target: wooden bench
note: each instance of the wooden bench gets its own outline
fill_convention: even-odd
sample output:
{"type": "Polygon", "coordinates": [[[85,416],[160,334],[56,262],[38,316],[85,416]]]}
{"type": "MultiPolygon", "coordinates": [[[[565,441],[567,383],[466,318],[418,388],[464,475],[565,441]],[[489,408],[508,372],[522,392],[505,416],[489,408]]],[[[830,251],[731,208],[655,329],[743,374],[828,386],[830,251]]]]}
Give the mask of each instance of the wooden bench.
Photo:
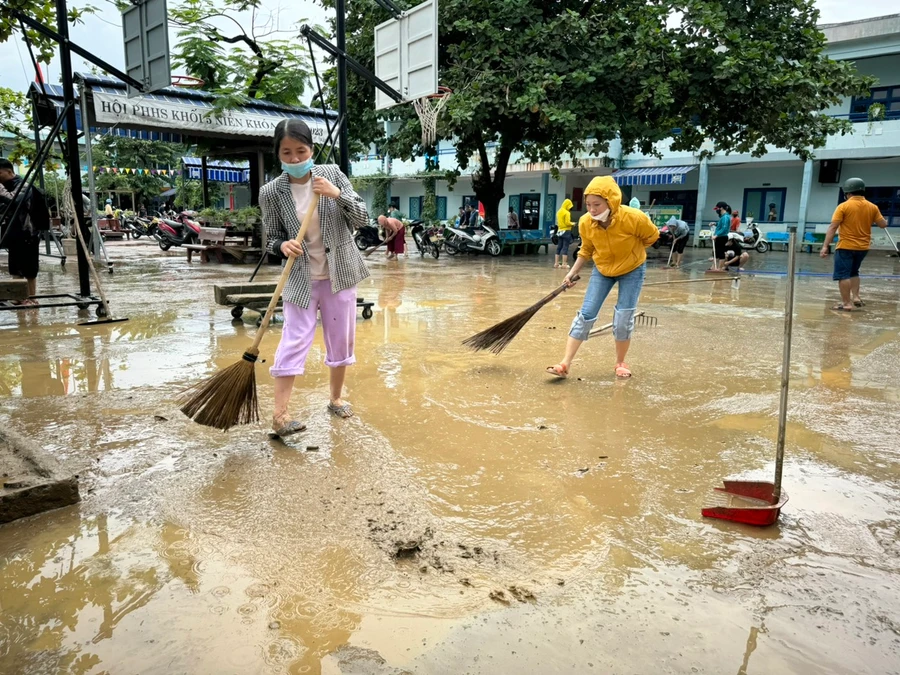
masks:
{"type": "Polygon", "coordinates": [[[209,262],[209,251],[214,252],[219,263],[224,263],[223,253],[225,250],[225,239],[227,230],[224,228],[209,228],[201,227],[199,235],[199,244],[186,244],[182,246],[187,250],[187,259],[190,264],[192,260],[193,251],[199,251],[201,255],[201,263],[209,262]]]}
{"type": "Polygon", "coordinates": [[[552,242],[550,238],[542,237],[527,238],[521,230],[503,230],[500,234],[502,247],[501,252],[508,250],[511,255],[515,255],[517,249],[526,254],[533,253],[539,253],[542,246],[549,254],[549,247],[552,242]]]}

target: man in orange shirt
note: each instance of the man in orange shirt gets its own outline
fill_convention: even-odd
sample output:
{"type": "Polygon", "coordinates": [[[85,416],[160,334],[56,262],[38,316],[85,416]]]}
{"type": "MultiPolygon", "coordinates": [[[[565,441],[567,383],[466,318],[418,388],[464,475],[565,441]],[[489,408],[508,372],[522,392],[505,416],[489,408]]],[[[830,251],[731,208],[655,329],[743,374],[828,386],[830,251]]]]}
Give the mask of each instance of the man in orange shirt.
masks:
{"type": "Polygon", "coordinates": [[[835,255],[833,279],[838,282],[842,302],[831,308],[838,311],[849,311],[864,306],[859,294],[860,285],[859,274],[860,267],[869,249],[871,241],[871,228],[873,224],[883,228],[887,228],[887,222],[880,212],[877,206],[865,199],[865,182],[858,178],[849,178],[844,185],[846,200],[837,207],[826,235],[820,256],[826,258],[835,235],[839,232],[839,241],[835,255]]]}

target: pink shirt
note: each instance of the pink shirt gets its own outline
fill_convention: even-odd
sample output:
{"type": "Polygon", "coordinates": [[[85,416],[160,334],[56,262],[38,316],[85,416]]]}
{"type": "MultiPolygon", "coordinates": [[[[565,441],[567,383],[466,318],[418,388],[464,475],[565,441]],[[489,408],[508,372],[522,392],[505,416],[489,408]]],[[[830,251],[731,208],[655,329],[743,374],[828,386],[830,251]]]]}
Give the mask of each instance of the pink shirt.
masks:
{"type": "MultiPolygon", "coordinates": [[[[310,263],[310,275],[312,280],[324,280],[330,278],[324,243],[322,237],[318,208],[316,208],[304,238],[304,247],[309,257],[310,263]]],[[[311,200],[314,195],[312,191],[312,179],[304,183],[290,183],[291,191],[296,209],[297,217],[301,224],[311,200]]]]}

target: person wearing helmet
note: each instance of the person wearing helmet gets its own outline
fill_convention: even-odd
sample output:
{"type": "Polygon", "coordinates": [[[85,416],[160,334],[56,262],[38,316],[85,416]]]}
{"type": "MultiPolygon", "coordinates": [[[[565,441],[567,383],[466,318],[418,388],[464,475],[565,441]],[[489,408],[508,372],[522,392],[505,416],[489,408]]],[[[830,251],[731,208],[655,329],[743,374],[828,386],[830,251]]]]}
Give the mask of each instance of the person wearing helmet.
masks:
{"type": "Polygon", "coordinates": [[[725,201],[719,201],[714,208],[718,216],[718,221],[710,226],[715,228],[713,241],[714,251],[714,263],[712,269],[718,271],[721,263],[725,258],[725,245],[727,241],[731,226],[731,208],[725,201]]]}
{"type": "Polygon", "coordinates": [[[831,244],[835,236],[839,234],[839,241],[835,255],[833,280],[838,281],[841,298],[841,302],[831,308],[837,311],[853,311],[854,307],[859,308],[865,304],[860,297],[860,287],[859,272],[861,265],[867,254],[871,243],[871,228],[873,224],[881,228],[887,228],[887,222],[876,205],[865,199],[865,182],[859,178],[848,178],[844,185],[845,201],[838,205],[826,234],[820,255],[824,259],[829,253],[831,244]]]}
{"type": "Polygon", "coordinates": [[[572,324],[562,361],[556,365],[546,368],[548,373],[563,378],[568,376],[570,366],[580,346],[589,336],[604,301],[614,286],[618,285],[618,295],[613,320],[616,355],[615,375],[619,378],[629,378],[632,374],[625,361],[634,327],[634,317],[646,269],[646,249],[659,239],[659,230],[644,212],[622,204],[622,192],[611,175],[593,178],[584,192],[584,201],[588,211],[579,219],[579,230],[582,242],[576,261],[564,280],[569,289],[575,285],[575,277],[590,260],[594,266],[583,303],[572,324]]]}
{"type": "Polygon", "coordinates": [[[112,204],[112,200],[107,198],[105,205],[105,209],[104,214],[106,218],[111,219],[115,216],[114,211],[112,204]]]}

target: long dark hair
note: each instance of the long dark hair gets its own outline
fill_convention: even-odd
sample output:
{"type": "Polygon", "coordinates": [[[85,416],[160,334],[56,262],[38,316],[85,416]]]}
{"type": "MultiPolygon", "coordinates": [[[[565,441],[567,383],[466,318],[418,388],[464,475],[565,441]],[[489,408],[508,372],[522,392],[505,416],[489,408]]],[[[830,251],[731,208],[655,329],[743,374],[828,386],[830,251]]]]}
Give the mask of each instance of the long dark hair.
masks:
{"type": "Polygon", "coordinates": [[[285,137],[291,138],[312,148],[314,148],[311,132],[307,124],[301,120],[294,118],[287,118],[278,123],[274,132],[274,152],[276,159],[279,157],[281,143],[285,137]]]}

